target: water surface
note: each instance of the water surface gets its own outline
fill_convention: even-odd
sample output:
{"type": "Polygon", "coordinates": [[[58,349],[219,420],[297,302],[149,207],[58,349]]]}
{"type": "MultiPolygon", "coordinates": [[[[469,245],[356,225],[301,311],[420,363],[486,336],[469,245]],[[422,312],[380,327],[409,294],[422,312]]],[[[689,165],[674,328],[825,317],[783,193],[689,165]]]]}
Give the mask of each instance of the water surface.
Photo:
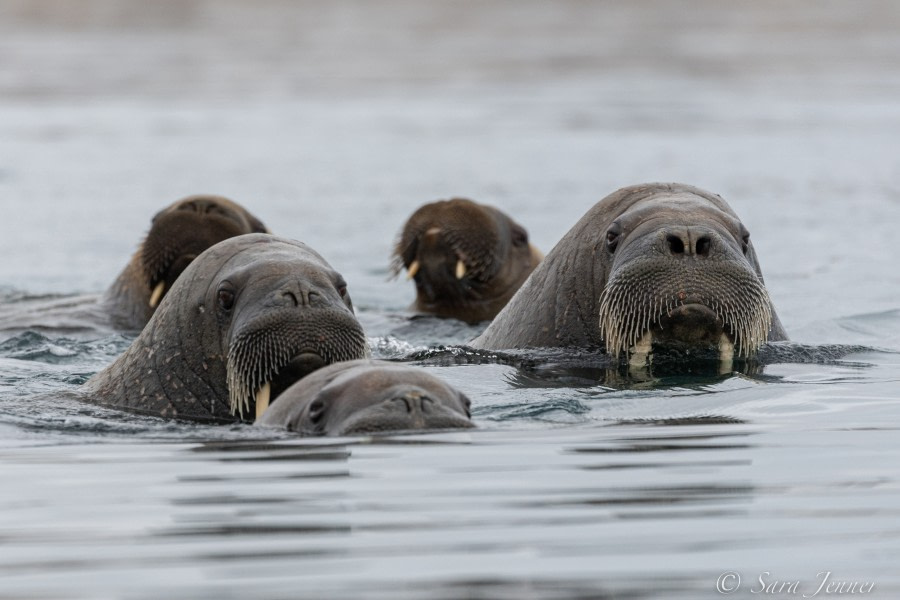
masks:
{"type": "Polygon", "coordinates": [[[152,2],[1,0],[0,22],[0,312],[18,309],[39,297],[98,293],[114,279],[159,208],[189,193],[222,193],[244,204],[278,233],[310,243],[345,275],[375,356],[417,363],[462,389],[472,400],[478,431],[372,439],[309,440],[243,426],[215,427],[164,422],[72,402],[63,395],[114,359],[132,339],[117,333],[30,328],[0,335],[0,599],[455,598],[703,598],[742,579],[734,597],[759,597],[760,583],[800,581],[800,592],[815,593],[821,578],[873,583],[872,598],[900,595],[900,311],[895,229],[900,220],[900,37],[900,7],[894,2],[594,2],[152,2]],[[413,286],[389,279],[390,247],[404,219],[422,202],[463,194],[509,211],[547,251],[592,204],[618,187],[645,181],[684,181],[723,194],[750,229],[772,299],[793,342],[765,347],[759,368],[735,372],[637,377],[569,360],[489,360],[447,348],[474,338],[480,328],[407,316],[413,286]]]}

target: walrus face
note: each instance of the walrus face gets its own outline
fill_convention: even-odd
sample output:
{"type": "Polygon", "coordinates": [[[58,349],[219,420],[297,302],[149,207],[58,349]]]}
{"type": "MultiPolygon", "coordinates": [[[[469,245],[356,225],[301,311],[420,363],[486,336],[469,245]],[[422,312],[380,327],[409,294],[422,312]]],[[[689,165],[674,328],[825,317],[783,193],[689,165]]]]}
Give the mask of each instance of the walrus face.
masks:
{"type": "Polygon", "coordinates": [[[610,354],[649,352],[652,344],[682,344],[690,347],[717,346],[724,359],[735,355],[747,357],[765,342],[773,317],[769,296],[754,265],[756,261],[747,230],[738,219],[699,197],[688,194],[676,194],[665,199],[652,198],[634,203],[603,232],[605,243],[600,251],[607,253],[611,264],[609,276],[600,297],[599,322],[601,333],[610,354]]]}
{"type": "Polygon", "coordinates": [[[155,215],[150,229],[144,241],[138,258],[141,272],[146,285],[148,302],[151,309],[155,309],[164,295],[189,264],[202,252],[220,241],[242,234],[267,232],[265,225],[258,219],[239,205],[223,197],[204,195],[196,195],[179,200],[155,215]]]}
{"type": "Polygon", "coordinates": [[[298,383],[283,394],[281,399],[256,423],[263,425],[283,427],[306,435],[322,435],[343,436],[408,431],[466,428],[475,427],[470,419],[470,402],[467,397],[439,379],[415,368],[383,362],[354,361],[331,366],[298,383]]]}
{"type": "Polygon", "coordinates": [[[294,246],[267,251],[263,260],[238,261],[223,268],[210,286],[205,305],[214,313],[224,334],[222,348],[227,357],[227,380],[231,413],[242,416],[253,408],[258,416],[286,389],[300,378],[325,365],[368,356],[368,348],[362,328],[353,313],[352,304],[344,278],[313,253],[299,254],[294,246]]]}
{"type": "Polygon", "coordinates": [[[497,209],[465,199],[458,198],[427,204],[418,209],[406,222],[394,251],[393,270],[396,275],[404,268],[415,283],[417,292],[417,309],[443,316],[474,322],[492,318],[521,285],[540,260],[541,254],[530,245],[526,230],[497,209]]]}

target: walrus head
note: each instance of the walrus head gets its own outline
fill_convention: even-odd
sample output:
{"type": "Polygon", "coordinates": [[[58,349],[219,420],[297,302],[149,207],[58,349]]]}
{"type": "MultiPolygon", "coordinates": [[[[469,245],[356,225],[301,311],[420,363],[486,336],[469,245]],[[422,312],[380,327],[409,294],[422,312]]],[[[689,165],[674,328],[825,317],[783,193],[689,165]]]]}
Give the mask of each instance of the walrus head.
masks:
{"type": "Polygon", "coordinates": [[[750,356],[767,340],[787,339],[767,293],[748,231],[721,197],[684,184],[647,184],[620,189],[597,203],[564,237],[485,332],[471,343],[474,347],[492,349],[534,347],[604,347],[611,355],[648,354],[654,346],[673,346],[691,349],[714,346],[723,360],[750,356]]]}
{"type": "Polygon", "coordinates": [[[652,196],[634,203],[609,224],[605,232],[605,249],[611,261],[610,272],[599,301],[599,327],[609,353],[616,355],[641,350],[651,343],[719,346],[724,353],[747,357],[766,341],[772,321],[771,301],[760,276],[755,269],[749,232],[737,218],[704,198],[688,193],[668,195],[662,203],[652,196]]]}
{"type": "Polygon", "coordinates": [[[395,247],[393,265],[395,275],[406,269],[408,278],[414,279],[417,293],[415,310],[472,322],[476,322],[493,318],[512,296],[542,258],[540,252],[530,244],[526,230],[496,208],[479,204],[467,199],[457,198],[426,204],[413,213],[404,226],[395,247]]]}
{"type": "Polygon", "coordinates": [[[223,240],[239,235],[250,233],[268,233],[267,228],[261,221],[238,204],[224,197],[208,195],[193,195],[178,201],[153,216],[150,229],[142,244],[137,256],[148,296],[148,303],[151,309],[157,306],[165,293],[192,260],[209,247],[223,240]]]}
{"type": "Polygon", "coordinates": [[[361,326],[355,317],[345,281],[321,256],[302,243],[265,234],[249,234],[222,241],[201,254],[179,277],[144,330],[122,357],[86,384],[87,391],[98,401],[136,411],[170,417],[227,421],[260,414],[291,384],[316,369],[333,362],[368,357],[368,346],[361,326]]]}
{"type": "Polygon", "coordinates": [[[408,431],[467,428],[474,427],[470,419],[470,401],[466,396],[444,382],[420,369],[381,361],[360,360],[331,365],[320,370],[292,386],[256,423],[264,426],[281,427],[306,435],[327,435],[340,436],[408,431]]]}
{"type": "Polygon", "coordinates": [[[140,330],[151,317],[165,294],[169,292],[177,279],[194,259],[206,249],[223,240],[239,235],[251,233],[264,233],[268,231],[262,222],[237,203],[219,196],[199,195],[181,199],[154,215],[149,232],[126,266],[101,299],[103,309],[115,326],[126,329],[140,330]]]}

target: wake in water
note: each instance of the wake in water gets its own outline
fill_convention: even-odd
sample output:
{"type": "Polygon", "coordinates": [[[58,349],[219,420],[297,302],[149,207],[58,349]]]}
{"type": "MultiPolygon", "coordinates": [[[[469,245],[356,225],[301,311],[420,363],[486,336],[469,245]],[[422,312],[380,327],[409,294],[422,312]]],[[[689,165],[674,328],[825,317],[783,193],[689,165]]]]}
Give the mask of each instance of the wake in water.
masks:
{"type": "MultiPolygon", "coordinates": [[[[516,428],[537,426],[632,422],[718,422],[736,419],[732,405],[718,397],[726,390],[762,383],[793,383],[773,367],[784,365],[816,365],[833,369],[836,375],[818,375],[838,381],[848,369],[865,379],[879,357],[890,357],[899,353],[861,345],[812,345],[788,342],[766,343],[752,359],[735,360],[727,372],[721,372],[718,352],[672,348],[654,354],[650,363],[637,367],[607,354],[604,349],[557,349],[498,351],[476,350],[463,345],[483,328],[443,319],[364,313],[361,317],[381,335],[367,339],[374,358],[417,364],[467,391],[474,400],[473,417],[482,428],[516,428]],[[701,403],[687,398],[705,396],[701,403]]],[[[0,423],[22,433],[47,431],[79,436],[122,437],[138,435],[140,439],[184,440],[191,439],[250,439],[264,434],[247,426],[219,427],[167,421],[84,404],[67,394],[122,353],[133,340],[129,335],[113,334],[84,341],[65,333],[27,330],[0,341],[0,423]]],[[[283,437],[282,433],[266,432],[264,436],[283,437]]]]}

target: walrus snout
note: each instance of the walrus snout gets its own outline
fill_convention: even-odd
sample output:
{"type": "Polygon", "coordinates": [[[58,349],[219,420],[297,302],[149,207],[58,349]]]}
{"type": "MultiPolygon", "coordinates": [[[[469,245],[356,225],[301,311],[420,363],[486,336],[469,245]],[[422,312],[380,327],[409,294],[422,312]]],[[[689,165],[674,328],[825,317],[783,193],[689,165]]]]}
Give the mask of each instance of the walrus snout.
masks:
{"type": "Polygon", "coordinates": [[[771,303],[761,280],[744,254],[738,241],[716,222],[685,224],[682,219],[661,217],[638,228],[612,251],[614,257],[608,279],[600,298],[600,331],[610,354],[639,354],[648,351],[649,345],[724,348],[730,353],[735,349],[740,356],[749,356],[766,340],[772,321],[771,303]]]}
{"type": "Polygon", "coordinates": [[[328,431],[332,435],[356,435],[370,433],[467,428],[475,427],[468,416],[442,402],[439,398],[433,397],[423,390],[410,390],[398,395],[393,395],[382,401],[378,402],[347,419],[343,424],[328,431]]]}

